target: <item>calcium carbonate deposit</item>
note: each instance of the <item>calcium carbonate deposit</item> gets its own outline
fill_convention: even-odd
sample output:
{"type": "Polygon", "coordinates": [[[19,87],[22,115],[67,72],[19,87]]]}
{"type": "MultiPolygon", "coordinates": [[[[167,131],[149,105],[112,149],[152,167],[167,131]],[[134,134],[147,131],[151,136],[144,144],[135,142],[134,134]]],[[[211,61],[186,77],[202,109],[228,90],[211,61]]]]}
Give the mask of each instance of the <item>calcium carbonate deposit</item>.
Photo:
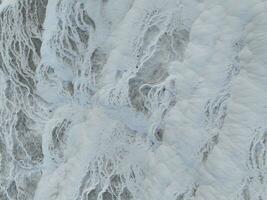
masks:
{"type": "Polygon", "coordinates": [[[267,200],[267,0],[0,0],[0,200],[267,200]]]}

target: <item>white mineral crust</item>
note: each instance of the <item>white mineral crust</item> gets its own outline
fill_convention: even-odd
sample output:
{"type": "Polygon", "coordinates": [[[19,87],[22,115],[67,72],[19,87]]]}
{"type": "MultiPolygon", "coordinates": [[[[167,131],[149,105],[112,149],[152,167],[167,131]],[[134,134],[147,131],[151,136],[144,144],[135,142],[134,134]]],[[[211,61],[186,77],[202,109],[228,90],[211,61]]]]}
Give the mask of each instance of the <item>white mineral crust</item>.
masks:
{"type": "Polygon", "coordinates": [[[0,200],[267,200],[267,0],[0,0],[0,200]]]}

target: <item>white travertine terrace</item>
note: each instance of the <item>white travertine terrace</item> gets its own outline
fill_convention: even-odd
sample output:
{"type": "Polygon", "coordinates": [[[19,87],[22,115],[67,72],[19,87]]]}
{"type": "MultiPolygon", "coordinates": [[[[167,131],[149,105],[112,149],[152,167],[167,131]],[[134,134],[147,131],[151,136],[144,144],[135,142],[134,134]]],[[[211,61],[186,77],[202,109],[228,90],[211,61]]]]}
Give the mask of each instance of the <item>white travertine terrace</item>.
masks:
{"type": "Polygon", "coordinates": [[[263,200],[267,198],[267,1],[261,0],[0,0],[0,200],[263,200]]]}

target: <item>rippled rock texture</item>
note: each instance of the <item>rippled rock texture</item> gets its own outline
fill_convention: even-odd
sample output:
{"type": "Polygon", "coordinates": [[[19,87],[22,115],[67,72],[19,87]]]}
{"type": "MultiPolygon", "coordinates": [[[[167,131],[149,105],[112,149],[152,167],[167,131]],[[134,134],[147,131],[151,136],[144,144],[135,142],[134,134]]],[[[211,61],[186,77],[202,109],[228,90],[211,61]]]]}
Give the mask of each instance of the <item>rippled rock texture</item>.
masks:
{"type": "Polygon", "coordinates": [[[0,200],[263,200],[267,199],[267,28],[267,1],[261,0],[2,0],[0,6],[0,200]]]}

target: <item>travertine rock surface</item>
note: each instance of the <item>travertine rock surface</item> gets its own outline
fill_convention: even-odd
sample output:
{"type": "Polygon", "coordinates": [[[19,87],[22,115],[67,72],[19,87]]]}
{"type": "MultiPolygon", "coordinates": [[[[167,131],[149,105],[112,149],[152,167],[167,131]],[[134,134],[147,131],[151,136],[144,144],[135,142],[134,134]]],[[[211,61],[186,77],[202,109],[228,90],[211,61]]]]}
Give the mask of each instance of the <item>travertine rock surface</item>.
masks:
{"type": "Polygon", "coordinates": [[[2,0],[0,6],[0,200],[267,200],[267,11],[267,0],[2,0]]]}

